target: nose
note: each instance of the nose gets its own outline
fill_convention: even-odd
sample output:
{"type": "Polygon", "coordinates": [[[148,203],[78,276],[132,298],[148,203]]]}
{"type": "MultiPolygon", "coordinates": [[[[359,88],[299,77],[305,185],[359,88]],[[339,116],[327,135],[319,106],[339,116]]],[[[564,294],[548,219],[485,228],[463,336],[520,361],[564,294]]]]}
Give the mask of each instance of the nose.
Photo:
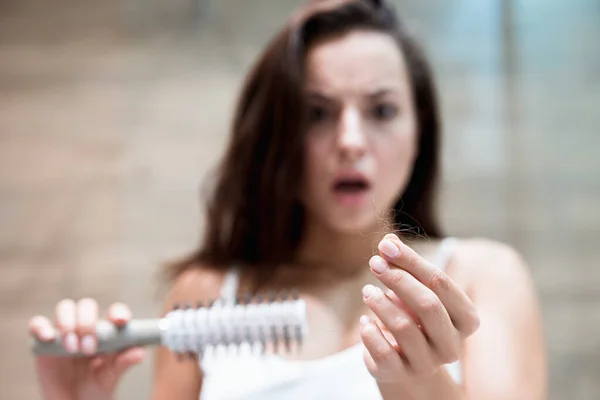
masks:
{"type": "Polygon", "coordinates": [[[338,149],[344,158],[348,158],[353,161],[363,156],[366,150],[367,143],[359,111],[352,109],[346,109],[342,114],[339,122],[337,140],[338,149]]]}

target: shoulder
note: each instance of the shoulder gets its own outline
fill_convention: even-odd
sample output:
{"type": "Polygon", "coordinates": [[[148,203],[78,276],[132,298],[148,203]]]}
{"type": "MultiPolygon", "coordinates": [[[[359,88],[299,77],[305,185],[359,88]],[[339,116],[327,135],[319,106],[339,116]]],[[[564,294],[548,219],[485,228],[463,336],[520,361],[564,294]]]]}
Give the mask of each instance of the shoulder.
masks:
{"type": "Polygon", "coordinates": [[[471,264],[480,264],[484,262],[487,264],[493,263],[504,264],[508,263],[513,264],[518,263],[522,264],[524,261],[522,255],[513,247],[505,243],[485,238],[466,238],[458,241],[455,257],[464,263],[471,264]]]}
{"type": "Polygon", "coordinates": [[[193,265],[174,278],[168,290],[164,305],[165,311],[170,309],[176,304],[184,304],[187,302],[194,304],[198,302],[208,302],[214,300],[219,297],[221,289],[226,272],[223,268],[218,268],[208,265],[193,265]]]}
{"type": "Polygon", "coordinates": [[[516,249],[507,244],[486,239],[477,239],[460,240],[453,262],[461,274],[468,275],[468,294],[476,308],[481,322],[479,330],[466,340],[464,362],[465,380],[468,384],[468,395],[475,398],[516,398],[539,399],[544,398],[546,383],[546,354],[542,315],[538,296],[525,259],[516,249]]]}
{"type": "Polygon", "coordinates": [[[467,290],[474,295],[484,292],[491,293],[504,292],[522,287],[526,290],[532,286],[529,266],[521,253],[511,246],[505,243],[484,238],[469,238],[460,240],[455,252],[453,262],[457,275],[461,276],[466,283],[467,290]]]}

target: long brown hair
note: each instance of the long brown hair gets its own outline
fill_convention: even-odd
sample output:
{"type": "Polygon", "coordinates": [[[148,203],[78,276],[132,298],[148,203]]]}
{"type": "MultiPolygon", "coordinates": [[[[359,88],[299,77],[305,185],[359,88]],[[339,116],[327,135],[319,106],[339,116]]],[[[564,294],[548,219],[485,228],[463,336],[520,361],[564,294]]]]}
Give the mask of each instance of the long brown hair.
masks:
{"type": "Polygon", "coordinates": [[[441,234],[434,212],[434,192],[438,166],[439,117],[436,95],[429,67],[419,47],[406,31],[391,6],[384,1],[366,0],[324,0],[311,2],[292,17],[268,45],[247,76],[234,117],[229,144],[206,192],[206,225],[202,245],[191,256],[171,266],[169,272],[173,278],[189,268],[207,265],[221,270],[234,265],[250,267],[255,277],[267,277],[278,265],[292,263],[303,232],[303,206],[298,199],[303,167],[303,127],[305,108],[303,97],[304,60],[308,50],[321,40],[356,29],[370,29],[386,33],[395,38],[408,66],[420,134],[418,154],[409,183],[393,209],[395,228],[407,234],[437,237],[441,234]]]}

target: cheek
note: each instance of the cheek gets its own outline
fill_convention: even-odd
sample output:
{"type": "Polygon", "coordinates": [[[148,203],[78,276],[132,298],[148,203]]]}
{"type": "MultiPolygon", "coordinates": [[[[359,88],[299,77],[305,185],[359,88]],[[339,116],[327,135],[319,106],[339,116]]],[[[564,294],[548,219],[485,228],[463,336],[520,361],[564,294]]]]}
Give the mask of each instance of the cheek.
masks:
{"type": "Polygon", "coordinates": [[[377,148],[378,154],[378,173],[381,178],[381,188],[388,192],[392,192],[396,194],[404,189],[411,174],[416,152],[416,140],[415,135],[406,134],[404,135],[399,135],[390,140],[383,143],[377,148]]]}
{"type": "Polygon", "coordinates": [[[323,181],[322,177],[326,175],[327,159],[326,161],[327,149],[318,142],[311,141],[307,141],[305,145],[304,167],[303,174],[303,192],[305,197],[304,200],[310,200],[306,197],[312,197],[318,190],[319,182],[323,181]]]}
{"type": "Polygon", "coordinates": [[[319,174],[324,172],[325,165],[324,158],[324,153],[322,148],[316,143],[312,141],[307,141],[305,148],[305,155],[304,170],[305,176],[308,181],[314,182],[319,174]]]}

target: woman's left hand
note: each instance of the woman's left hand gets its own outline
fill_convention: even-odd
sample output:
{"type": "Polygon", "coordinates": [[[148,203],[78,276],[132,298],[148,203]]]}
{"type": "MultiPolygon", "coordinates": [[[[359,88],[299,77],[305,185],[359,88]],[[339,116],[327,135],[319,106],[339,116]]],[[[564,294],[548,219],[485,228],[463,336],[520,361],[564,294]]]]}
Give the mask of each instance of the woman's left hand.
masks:
{"type": "Polygon", "coordinates": [[[363,288],[363,300],[374,313],[376,318],[362,317],[361,338],[367,350],[365,354],[365,362],[371,374],[381,383],[403,382],[412,377],[424,377],[434,375],[442,365],[459,360],[463,340],[474,333],[479,328],[479,319],[474,306],[469,298],[446,274],[431,263],[425,260],[409,247],[400,241],[396,235],[388,234],[379,244],[380,256],[373,256],[369,263],[372,271],[388,290],[384,291],[369,284],[363,288]]]}

